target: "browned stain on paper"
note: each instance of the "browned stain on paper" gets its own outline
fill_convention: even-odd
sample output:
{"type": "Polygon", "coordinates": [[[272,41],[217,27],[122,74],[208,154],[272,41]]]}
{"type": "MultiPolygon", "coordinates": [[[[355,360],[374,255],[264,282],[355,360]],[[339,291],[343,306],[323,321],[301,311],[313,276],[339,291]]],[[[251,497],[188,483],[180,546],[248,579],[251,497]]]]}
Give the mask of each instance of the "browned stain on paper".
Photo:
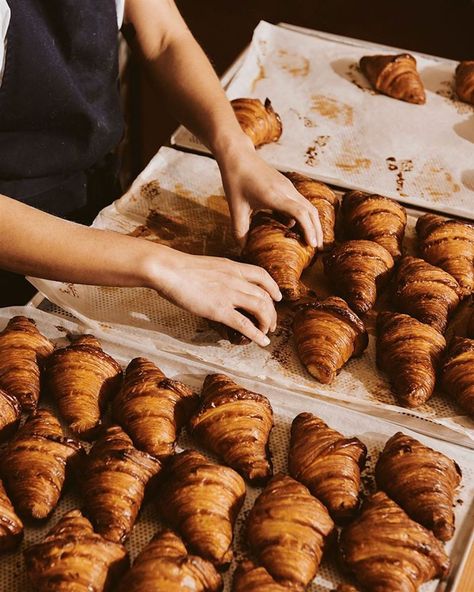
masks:
{"type": "Polygon", "coordinates": [[[336,167],[340,168],[346,172],[355,172],[368,169],[370,168],[372,163],[370,159],[364,158],[352,157],[351,155],[343,156],[339,162],[336,162],[336,167]]]}
{"type": "Polygon", "coordinates": [[[440,83],[440,88],[435,91],[436,94],[444,98],[446,103],[448,103],[451,107],[455,108],[458,114],[463,115],[467,115],[473,113],[474,109],[474,106],[471,105],[459,100],[455,91],[453,80],[445,80],[440,83]]]}
{"type": "Polygon", "coordinates": [[[331,137],[326,135],[322,135],[317,137],[313,143],[306,149],[305,156],[305,163],[309,166],[314,166],[318,163],[318,159],[319,155],[323,152],[331,137]]]}
{"type": "Polygon", "coordinates": [[[311,109],[323,117],[330,119],[342,125],[349,126],[353,124],[353,108],[349,105],[333,98],[322,95],[312,95],[312,105],[311,109]]]}
{"type": "Polygon", "coordinates": [[[288,72],[292,77],[306,77],[310,71],[310,61],[305,57],[298,54],[289,52],[286,50],[280,50],[276,53],[277,57],[277,65],[283,70],[288,72]]]}
{"type": "Polygon", "coordinates": [[[407,195],[404,191],[406,180],[406,174],[412,172],[414,167],[412,159],[403,159],[397,160],[395,157],[391,156],[385,159],[389,171],[396,173],[396,189],[400,196],[406,197],[407,195]]]}
{"type": "Polygon", "coordinates": [[[71,296],[75,298],[79,298],[79,294],[76,287],[74,283],[63,283],[62,287],[59,288],[59,291],[63,293],[71,296]]]}
{"type": "Polygon", "coordinates": [[[259,62],[259,70],[257,75],[254,79],[251,84],[251,92],[254,93],[257,86],[260,81],[266,78],[267,78],[265,69],[263,65],[259,62]]]}
{"type": "Polygon", "coordinates": [[[365,77],[361,71],[358,63],[354,62],[355,63],[350,64],[348,68],[345,73],[347,79],[358,88],[364,92],[369,94],[374,95],[378,94],[374,89],[369,86],[369,82],[365,78],[365,77]]]}
{"type": "Polygon", "coordinates": [[[293,112],[300,121],[303,121],[304,126],[308,128],[312,128],[317,127],[318,124],[308,117],[306,116],[303,117],[296,109],[290,107],[290,111],[293,112]]]}
{"type": "Polygon", "coordinates": [[[141,186],[140,191],[140,196],[146,200],[150,201],[157,197],[161,194],[161,189],[158,180],[153,180],[141,186]]]}
{"type": "Polygon", "coordinates": [[[455,193],[460,192],[460,185],[454,181],[452,174],[447,170],[438,164],[431,162],[427,162],[424,166],[419,177],[416,182],[421,189],[420,191],[422,195],[428,195],[434,201],[444,200],[451,197],[455,193]]]}

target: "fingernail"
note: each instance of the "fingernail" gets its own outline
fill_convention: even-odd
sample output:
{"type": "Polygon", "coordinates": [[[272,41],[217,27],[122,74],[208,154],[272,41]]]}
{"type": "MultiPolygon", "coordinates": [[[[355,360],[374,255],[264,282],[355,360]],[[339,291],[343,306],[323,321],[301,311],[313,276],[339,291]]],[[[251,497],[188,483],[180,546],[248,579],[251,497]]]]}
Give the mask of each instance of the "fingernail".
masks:
{"type": "Polygon", "coordinates": [[[277,301],[281,301],[283,297],[281,292],[279,291],[277,294],[276,302],[277,301]]]}
{"type": "Polygon", "coordinates": [[[318,245],[317,241],[315,237],[311,237],[313,238],[310,238],[310,246],[315,247],[319,246],[318,245]]]}
{"type": "Polygon", "coordinates": [[[262,339],[262,346],[265,347],[269,345],[270,343],[270,339],[266,336],[265,335],[262,339]]]}

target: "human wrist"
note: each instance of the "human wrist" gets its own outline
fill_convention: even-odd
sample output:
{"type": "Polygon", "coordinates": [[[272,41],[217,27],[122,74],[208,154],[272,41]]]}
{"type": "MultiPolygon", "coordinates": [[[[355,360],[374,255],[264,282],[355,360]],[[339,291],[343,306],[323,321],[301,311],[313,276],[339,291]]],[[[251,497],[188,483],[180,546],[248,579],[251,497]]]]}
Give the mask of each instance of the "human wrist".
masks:
{"type": "Polygon", "coordinates": [[[255,149],[251,139],[243,132],[240,129],[233,134],[220,134],[211,144],[210,148],[219,165],[223,164],[230,159],[237,157],[242,154],[250,152],[254,153],[255,149]]]}
{"type": "Polygon", "coordinates": [[[160,245],[153,243],[146,243],[152,248],[148,250],[145,256],[140,259],[139,266],[140,283],[144,287],[153,289],[165,296],[168,292],[175,279],[176,273],[181,267],[180,256],[182,253],[164,245],[160,245]]]}

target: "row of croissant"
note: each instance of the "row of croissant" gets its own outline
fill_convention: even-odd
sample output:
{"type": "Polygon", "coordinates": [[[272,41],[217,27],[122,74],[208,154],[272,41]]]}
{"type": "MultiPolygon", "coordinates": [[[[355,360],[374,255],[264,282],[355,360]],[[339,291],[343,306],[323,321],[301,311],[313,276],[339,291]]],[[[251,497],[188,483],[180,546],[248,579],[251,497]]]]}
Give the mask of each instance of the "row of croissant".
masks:
{"type": "MultiPolygon", "coordinates": [[[[432,214],[424,214],[417,220],[418,249],[420,257],[404,256],[402,246],[407,220],[406,210],[397,202],[382,196],[353,191],[344,194],[338,217],[339,203],[335,194],[325,185],[295,173],[286,173],[296,187],[318,210],[323,230],[324,271],[336,296],[321,300],[311,295],[300,280],[303,271],[314,261],[317,250],[306,244],[299,230],[286,218],[274,213],[260,212],[254,216],[243,255],[245,260],[266,269],[279,286],[284,298],[296,311],[293,325],[296,350],[304,366],[321,383],[331,383],[350,358],[361,355],[368,343],[367,332],[361,317],[372,309],[381,290],[391,281],[393,311],[384,311],[377,316],[377,363],[390,377],[394,393],[402,405],[414,408],[425,403],[433,394],[437,371],[441,368],[441,386],[448,397],[457,401],[469,415],[474,413],[474,314],[466,337],[456,336],[447,346],[444,334],[449,320],[461,302],[470,296],[474,289],[474,225],[432,214]],[[336,216],[344,241],[336,245],[335,237],[336,216]]],[[[237,344],[246,343],[240,336],[223,330],[223,335],[237,344]]]]}
{"type": "MultiPolygon", "coordinates": [[[[43,541],[25,550],[26,569],[35,591],[102,590],[127,568],[127,554],[123,544],[130,534],[148,488],[152,490],[163,518],[174,531],[162,529],[139,556],[121,584],[119,590],[174,590],[191,589],[214,592],[222,588],[222,579],[217,571],[231,562],[234,524],[247,492],[243,477],[252,484],[269,481],[273,473],[268,440],[275,418],[268,398],[243,388],[224,375],[207,376],[200,399],[183,383],[168,379],[152,362],[139,357],[129,363],[122,384],[120,367],[92,336],[82,336],[68,346],[51,352],[41,363],[25,350],[26,341],[32,347],[49,343],[28,318],[14,317],[3,333],[16,335],[9,345],[10,359],[3,357],[2,369],[11,364],[9,378],[10,395],[6,399],[24,396],[31,404],[34,383],[44,370],[44,388],[52,395],[65,422],[76,435],[97,438],[87,456],[79,440],[66,437],[53,412],[38,408],[10,438],[15,426],[9,425],[8,441],[0,455],[0,474],[4,484],[0,489],[0,549],[7,550],[20,544],[23,528],[20,516],[29,520],[46,519],[58,503],[65,484],[68,469],[78,479],[86,516],[77,509],[64,515],[43,541]],[[174,455],[177,436],[184,424],[199,443],[229,466],[214,463],[193,449],[174,455]],[[107,401],[112,399],[112,416],[117,425],[100,429],[107,401]]],[[[388,441],[375,469],[379,491],[367,499],[359,516],[361,474],[366,458],[366,446],[357,438],[347,438],[310,413],[302,413],[292,422],[288,475],[275,474],[257,499],[246,524],[246,538],[254,559],[240,564],[234,577],[234,591],[254,592],[291,589],[304,590],[317,572],[325,544],[338,524],[345,524],[338,542],[343,562],[365,590],[414,590],[425,581],[446,575],[450,563],[439,540],[449,540],[454,532],[453,501],[462,476],[456,462],[399,432],[388,441]]],[[[6,355],[0,339],[0,355],[6,355]]]]}

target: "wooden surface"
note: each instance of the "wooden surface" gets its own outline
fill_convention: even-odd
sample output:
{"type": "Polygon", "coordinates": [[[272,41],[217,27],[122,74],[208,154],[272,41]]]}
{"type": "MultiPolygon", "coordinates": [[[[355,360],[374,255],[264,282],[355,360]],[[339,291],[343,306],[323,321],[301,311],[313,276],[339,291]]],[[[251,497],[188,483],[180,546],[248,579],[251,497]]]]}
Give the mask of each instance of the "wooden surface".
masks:
{"type": "Polygon", "coordinates": [[[474,545],[473,545],[470,552],[469,557],[464,568],[462,577],[457,587],[453,592],[474,592],[474,545]]]}

